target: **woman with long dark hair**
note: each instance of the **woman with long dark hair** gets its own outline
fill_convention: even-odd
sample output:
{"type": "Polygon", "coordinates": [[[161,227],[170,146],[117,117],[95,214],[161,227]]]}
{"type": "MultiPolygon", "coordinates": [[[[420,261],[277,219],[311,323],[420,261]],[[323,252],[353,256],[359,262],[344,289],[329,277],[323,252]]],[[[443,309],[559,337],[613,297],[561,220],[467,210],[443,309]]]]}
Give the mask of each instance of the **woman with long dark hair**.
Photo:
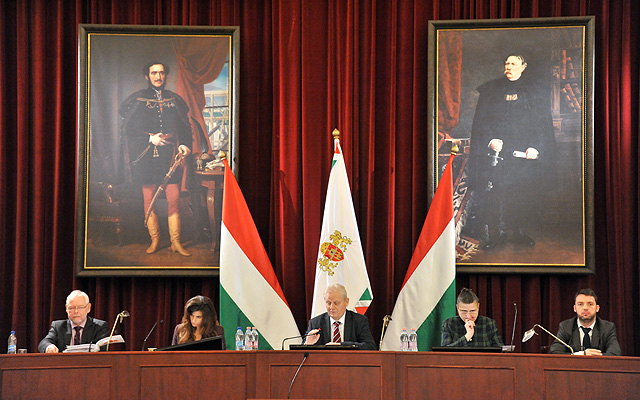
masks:
{"type": "Polygon", "coordinates": [[[224,337],[224,328],[220,326],[215,308],[210,298],[201,295],[197,295],[186,302],[182,322],[175,327],[172,341],[172,345],[195,341],[216,336],[222,336],[223,344],[223,349],[226,348],[224,337]]]}

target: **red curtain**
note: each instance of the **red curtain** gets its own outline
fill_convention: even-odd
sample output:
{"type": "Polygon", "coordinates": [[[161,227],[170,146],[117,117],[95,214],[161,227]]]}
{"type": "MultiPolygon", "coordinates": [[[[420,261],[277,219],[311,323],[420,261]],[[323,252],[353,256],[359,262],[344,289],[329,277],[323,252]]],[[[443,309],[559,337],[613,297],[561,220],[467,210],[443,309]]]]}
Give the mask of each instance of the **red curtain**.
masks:
{"type": "MultiPolygon", "coordinates": [[[[172,328],[179,320],[185,300],[199,293],[218,299],[217,279],[171,278],[74,278],[74,176],[76,146],[77,24],[206,25],[239,25],[241,29],[239,182],[299,327],[304,330],[309,316],[317,248],[331,157],[331,130],[339,128],[374,296],[368,315],[374,335],[379,337],[382,317],[391,312],[428,209],[427,90],[427,21],[438,19],[516,18],[596,15],[595,91],[595,174],[596,276],[458,274],[457,285],[471,287],[480,295],[484,313],[496,319],[505,338],[511,330],[513,300],[520,305],[517,337],[536,322],[555,330],[560,321],[572,315],[573,292],[582,287],[592,287],[600,295],[601,316],[616,323],[624,354],[640,355],[639,325],[640,277],[638,266],[638,197],[639,35],[637,23],[640,13],[635,0],[415,0],[381,1],[275,0],[260,2],[245,0],[141,0],[81,1],[21,0],[0,5],[0,52],[0,236],[0,335],[16,329],[21,346],[34,351],[53,319],[64,318],[64,298],[74,287],[87,291],[93,300],[92,315],[110,320],[124,308],[132,315],[122,328],[129,350],[137,350],[155,320],[165,320],[149,346],[168,345],[172,328]]],[[[542,335],[517,348],[535,353],[550,339],[542,335]]]]}
{"type": "Polygon", "coordinates": [[[462,66],[462,34],[458,31],[453,31],[449,32],[442,32],[440,40],[441,46],[439,50],[438,71],[438,75],[443,84],[438,86],[438,97],[442,105],[439,109],[438,144],[437,148],[439,149],[458,124],[459,121],[462,66]]]}
{"type": "MultiPolygon", "coordinates": [[[[228,39],[222,38],[199,38],[199,39],[175,37],[172,41],[179,69],[176,87],[176,91],[185,101],[189,107],[189,118],[192,124],[192,132],[202,131],[207,135],[207,129],[202,112],[206,104],[204,93],[204,84],[212,82],[219,76],[224,66],[229,47],[228,39]],[[200,127],[193,126],[194,120],[200,127]],[[204,53],[202,49],[209,49],[204,53]]],[[[203,146],[200,135],[194,135],[193,140],[194,157],[202,153],[200,149],[209,149],[204,152],[210,152],[211,147],[208,141],[203,146]]]]}

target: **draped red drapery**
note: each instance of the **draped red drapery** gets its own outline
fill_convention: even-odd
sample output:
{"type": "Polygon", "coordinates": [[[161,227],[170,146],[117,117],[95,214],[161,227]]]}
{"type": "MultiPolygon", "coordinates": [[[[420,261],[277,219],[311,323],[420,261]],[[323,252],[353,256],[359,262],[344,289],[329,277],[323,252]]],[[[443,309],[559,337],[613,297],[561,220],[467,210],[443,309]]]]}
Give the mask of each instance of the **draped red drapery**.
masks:
{"type": "MultiPolygon", "coordinates": [[[[74,278],[74,194],[76,185],[73,173],[76,151],[77,23],[164,25],[239,25],[241,29],[239,182],[299,327],[304,330],[310,310],[315,262],[331,155],[331,130],[339,128],[374,296],[368,315],[374,335],[379,337],[382,317],[391,312],[427,211],[428,164],[427,153],[427,21],[436,19],[521,18],[596,15],[594,146],[595,150],[595,190],[596,276],[518,275],[457,275],[457,287],[470,286],[480,295],[483,312],[495,319],[505,338],[511,330],[513,300],[520,308],[516,338],[536,322],[555,330],[560,321],[572,315],[573,294],[580,287],[592,287],[599,294],[602,317],[615,322],[624,354],[640,355],[639,325],[640,275],[638,265],[638,191],[639,77],[638,62],[640,12],[636,0],[516,0],[460,1],[415,0],[381,1],[276,0],[266,1],[224,0],[150,0],[72,1],[20,0],[0,5],[0,53],[0,232],[0,336],[16,329],[21,346],[34,351],[53,319],[65,318],[64,299],[74,287],[87,291],[93,300],[92,314],[111,321],[124,308],[133,315],[121,327],[129,350],[138,349],[154,321],[164,319],[148,346],[167,345],[186,299],[201,293],[218,300],[217,279],[171,278],[74,278]]],[[[551,339],[542,335],[516,348],[535,353],[551,339]]]]}
{"type": "MultiPolygon", "coordinates": [[[[182,37],[174,37],[172,41],[179,69],[176,85],[176,91],[185,101],[189,107],[189,118],[192,123],[192,131],[197,133],[200,129],[207,135],[206,126],[202,112],[206,104],[204,93],[204,84],[212,82],[219,76],[224,66],[226,59],[225,55],[229,50],[228,38],[190,38],[186,40],[182,37]],[[195,122],[201,127],[193,127],[195,122]]],[[[199,149],[209,149],[204,152],[211,151],[210,142],[201,143],[202,137],[196,134],[193,138],[193,147],[195,157],[203,152],[199,149]]]]}

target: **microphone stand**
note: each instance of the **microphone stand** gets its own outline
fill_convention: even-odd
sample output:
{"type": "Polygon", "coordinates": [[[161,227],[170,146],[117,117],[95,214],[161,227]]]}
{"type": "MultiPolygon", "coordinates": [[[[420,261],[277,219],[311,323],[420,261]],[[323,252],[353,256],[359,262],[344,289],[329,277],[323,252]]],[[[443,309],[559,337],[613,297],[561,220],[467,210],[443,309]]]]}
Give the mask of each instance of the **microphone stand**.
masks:
{"type": "Polygon", "coordinates": [[[156,327],[158,323],[163,323],[163,320],[159,320],[155,322],[155,323],[145,338],[143,342],[142,348],[141,351],[144,351],[146,343],[146,342],[156,327]]]}
{"type": "Polygon", "coordinates": [[[292,386],[296,378],[299,371],[304,363],[308,357],[309,356],[309,352],[305,352],[304,355],[303,359],[295,373],[293,378],[291,382],[289,387],[287,399],[291,398],[290,397],[292,386]]]}
{"type": "Polygon", "coordinates": [[[515,310],[513,327],[511,341],[511,343],[509,347],[509,351],[512,352],[515,350],[515,347],[513,343],[515,334],[516,324],[518,312],[517,305],[515,301],[513,303],[515,310]]]}
{"type": "MultiPolygon", "coordinates": [[[[287,337],[282,340],[281,349],[282,350],[284,350],[284,345],[285,341],[293,339],[301,338],[305,340],[308,335],[309,334],[303,334],[305,335],[300,335],[291,337],[287,337]]],[[[321,328],[316,328],[318,329],[316,333],[318,335],[321,330],[321,328]]]]}
{"type": "Polygon", "coordinates": [[[107,342],[107,346],[105,351],[108,351],[111,340],[115,330],[116,324],[117,326],[118,321],[122,322],[123,318],[131,316],[129,312],[125,310],[124,310],[118,314],[115,319],[113,327],[111,333],[107,342]]]}
{"type": "Polygon", "coordinates": [[[383,323],[380,341],[379,349],[381,349],[384,336],[389,323],[392,319],[393,318],[389,315],[385,315],[383,318],[383,323]]]}
{"type": "Polygon", "coordinates": [[[522,342],[525,342],[529,340],[534,334],[537,335],[537,334],[533,328],[538,327],[544,331],[557,340],[569,349],[571,353],[571,355],[574,355],[574,349],[555,335],[540,325],[539,324],[535,324],[529,331],[525,332],[522,342]]]}

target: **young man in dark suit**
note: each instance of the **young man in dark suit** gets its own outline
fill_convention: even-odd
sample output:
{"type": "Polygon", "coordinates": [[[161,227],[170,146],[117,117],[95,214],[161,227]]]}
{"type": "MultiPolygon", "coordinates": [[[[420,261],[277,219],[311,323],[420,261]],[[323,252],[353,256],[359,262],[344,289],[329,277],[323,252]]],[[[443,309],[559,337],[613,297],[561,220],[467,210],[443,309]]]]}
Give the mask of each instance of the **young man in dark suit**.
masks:
{"type": "MultiPolygon", "coordinates": [[[[597,303],[597,297],[594,291],[590,289],[582,289],[575,294],[574,299],[574,310],[576,316],[560,323],[557,335],[560,339],[573,348],[575,352],[582,351],[584,355],[597,355],[618,356],[622,355],[621,349],[617,339],[616,328],[614,323],[596,317],[597,312],[599,312],[600,307],[597,303]]],[[[570,353],[569,349],[557,340],[554,340],[550,352],[553,354],[561,354],[570,353]]]]}

